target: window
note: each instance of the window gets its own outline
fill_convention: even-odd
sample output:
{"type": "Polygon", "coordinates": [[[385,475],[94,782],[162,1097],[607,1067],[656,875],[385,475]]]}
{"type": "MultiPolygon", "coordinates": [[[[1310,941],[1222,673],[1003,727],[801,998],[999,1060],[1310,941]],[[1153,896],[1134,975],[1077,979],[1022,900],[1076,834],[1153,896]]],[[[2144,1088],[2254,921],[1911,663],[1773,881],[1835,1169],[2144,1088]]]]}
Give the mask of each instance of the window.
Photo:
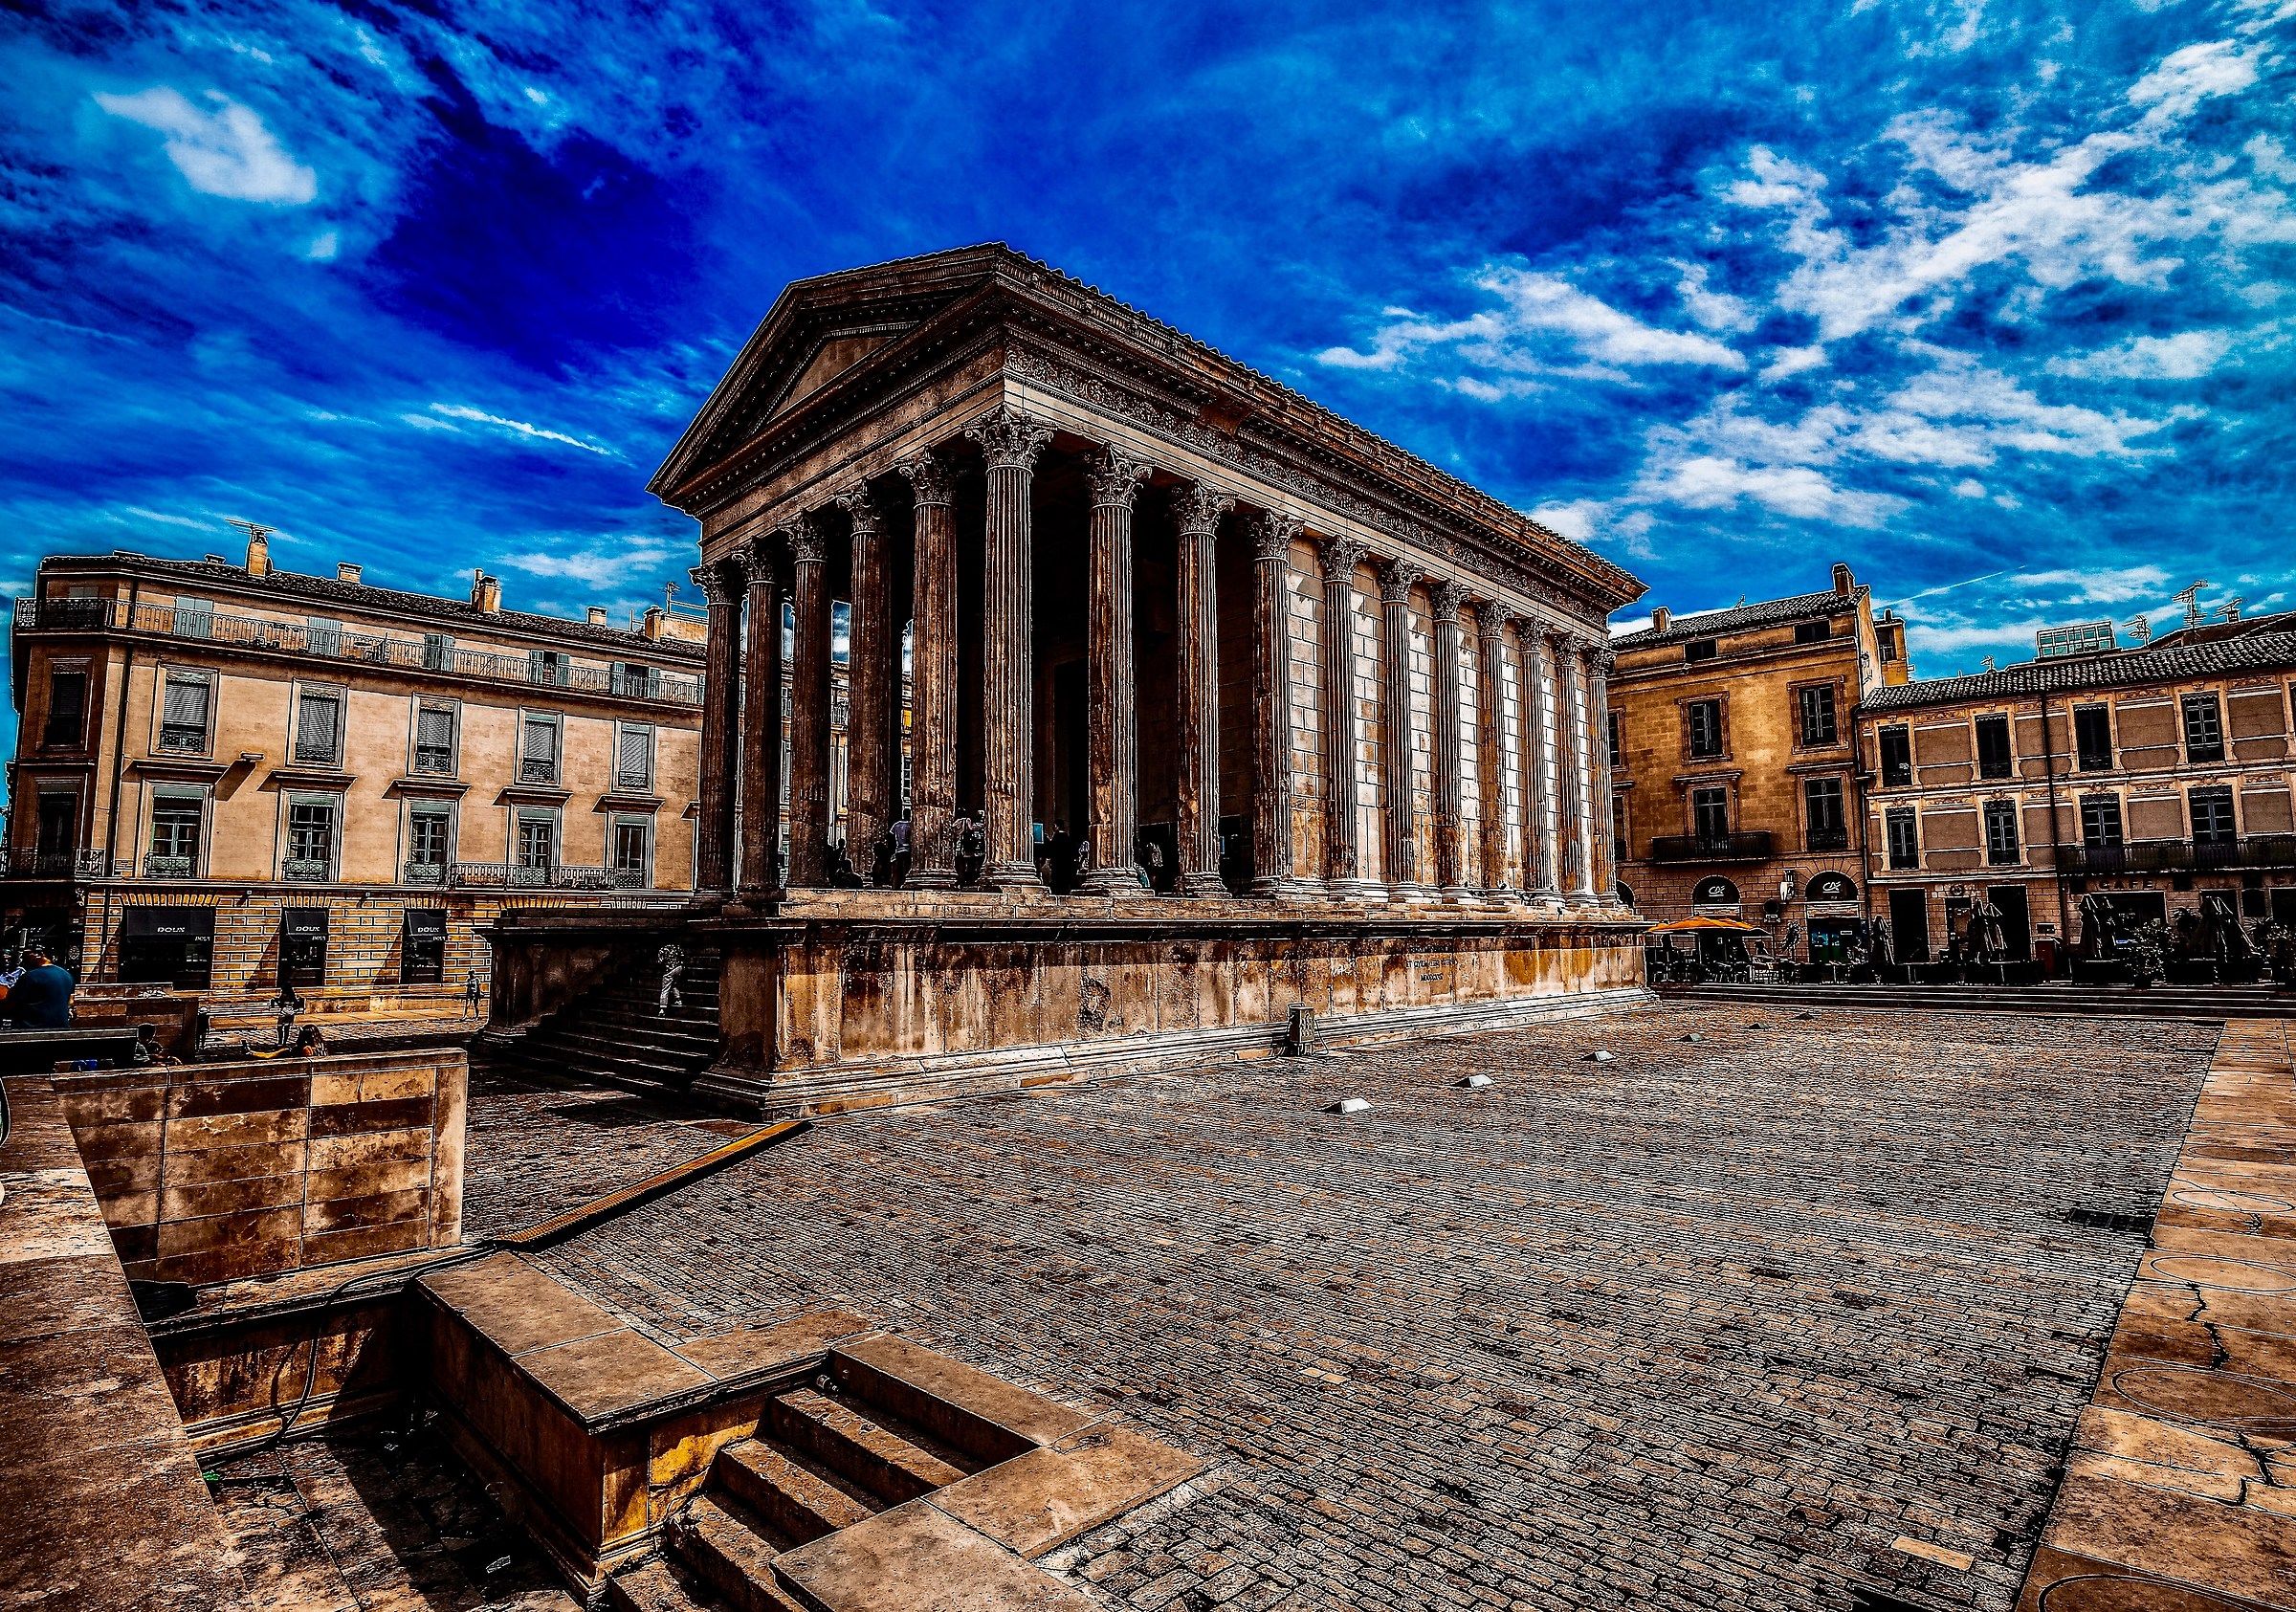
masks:
{"type": "Polygon", "coordinates": [[[643,886],[650,882],[651,821],[642,817],[618,817],[613,820],[611,849],[611,872],[613,882],[618,886],[643,886]]]}
{"type": "Polygon", "coordinates": [[[634,663],[614,662],[609,673],[609,691],[614,694],[636,698],[658,698],[658,674],[652,667],[634,663]]]}
{"type": "Polygon", "coordinates": [[[2196,788],[2189,795],[2194,843],[2197,846],[2230,846],[2237,842],[2233,791],[2229,786],[2196,788]]]}
{"type": "Polygon", "coordinates": [[[654,728],[646,724],[622,724],[617,732],[614,787],[621,790],[646,790],[651,788],[652,777],[654,728]]]}
{"type": "Polygon", "coordinates": [[[2120,801],[2116,795],[2083,796],[2080,805],[2084,847],[2090,849],[2111,849],[2124,844],[2120,801]]]}
{"type": "Polygon", "coordinates": [[[167,753],[204,755],[209,747],[209,723],[210,685],[207,678],[192,674],[169,673],[165,681],[159,748],[167,753]]]}
{"type": "Polygon", "coordinates": [[[1794,640],[1798,645],[1830,641],[1830,621],[1819,620],[1799,623],[1795,626],[1794,640]]]}
{"type": "Polygon", "coordinates": [[[1830,745],[1839,741],[1834,692],[1831,685],[1804,686],[1797,691],[1801,746],[1830,745]]]}
{"type": "Polygon", "coordinates": [[[334,797],[292,796],[289,806],[287,853],[283,875],[289,879],[325,881],[332,878],[341,802],[334,797]]]}
{"type": "Polygon", "coordinates": [[[1990,715],[1976,718],[1976,732],[1978,777],[1985,779],[2006,779],[2014,774],[2010,719],[2006,715],[1990,715]]]}
{"type": "Polygon", "coordinates": [[[2074,711],[2076,763],[2078,770],[2090,771],[2110,770],[2113,764],[2113,750],[2108,708],[2101,704],[2077,706],[2074,711]]]}
{"type": "Polygon", "coordinates": [[[2180,703],[2188,762],[2222,762],[2225,755],[2221,712],[2217,694],[2208,693],[2185,696],[2180,703]]]}
{"type": "Polygon", "coordinates": [[[1691,790],[1691,801],[1694,837],[1700,844],[1711,846],[1727,844],[1730,832],[1728,789],[1721,786],[1705,786],[1691,790]]]}
{"type": "Polygon", "coordinates": [[[303,690],[299,696],[295,761],[334,767],[341,764],[342,729],[342,696],[333,691],[303,690]]]}
{"type": "Polygon", "coordinates": [[[518,819],[516,844],[516,868],[530,872],[546,872],[555,865],[557,820],[553,813],[539,811],[521,811],[518,819]]]}
{"type": "Polygon", "coordinates": [[[1614,711],[1608,715],[1608,751],[1611,763],[1615,768],[1624,765],[1623,744],[1623,718],[1621,713],[1614,711]]]}
{"type": "Polygon", "coordinates": [[[1843,782],[1840,777],[1805,779],[1803,786],[1808,849],[1814,851],[1840,850],[1847,848],[1843,782]]]}
{"type": "Polygon", "coordinates": [[[415,773],[452,777],[456,771],[456,710],[452,706],[422,705],[416,709],[413,767],[415,773]]]}
{"type": "Polygon", "coordinates": [[[1717,642],[1710,637],[1688,641],[1684,647],[1684,658],[1686,663],[1695,663],[1714,659],[1717,653],[1717,642]]]}
{"type": "Polygon", "coordinates": [[[157,878],[190,878],[197,874],[203,816],[204,799],[200,793],[168,791],[156,794],[153,801],[153,831],[144,875],[157,878]]]}
{"type": "Polygon", "coordinates": [[[409,865],[429,868],[442,867],[452,859],[453,817],[451,807],[432,805],[418,805],[409,809],[409,865]]]}
{"type": "Polygon", "coordinates": [[[174,606],[173,629],[177,636],[198,639],[209,639],[213,635],[213,605],[210,601],[179,598],[174,606]]]}
{"type": "Polygon", "coordinates": [[[88,674],[84,669],[51,668],[49,676],[48,706],[42,736],[43,748],[77,749],[84,745],[84,738],[88,674]]]}
{"type": "Polygon", "coordinates": [[[77,792],[42,789],[39,793],[37,803],[36,850],[42,857],[71,854],[77,847],[79,812],[79,798],[77,792]]]}
{"type": "Polygon", "coordinates": [[[1724,752],[1722,730],[1722,706],[1719,700],[1705,699],[1689,701],[1686,707],[1689,753],[1693,760],[1720,758],[1724,752]]]}
{"type": "Polygon", "coordinates": [[[443,633],[426,632],[422,642],[422,665],[428,671],[442,671],[453,669],[453,639],[443,633]]]}
{"type": "Polygon", "coordinates": [[[328,618],[306,618],[306,640],[310,652],[320,655],[337,656],[342,653],[342,630],[340,623],[328,618]]]}
{"type": "Polygon", "coordinates": [[[1902,725],[1890,725],[1878,729],[1882,782],[1885,787],[1910,786],[1914,782],[1909,727],[1902,725]]]}
{"type": "Polygon", "coordinates": [[[1990,865],[2015,865],[2020,860],[2017,803],[2005,800],[1993,800],[1985,803],[1984,811],[1987,860],[1990,865]]]}
{"type": "Polygon", "coordinates": [[[546,714],[529,714],[522,718],[519,779],[521,784],[556,784],[559,778],[560,732],[557,717],[546,714]]]}
{"type": "Polygon", "coordinates": [[[529,655],[529,680],[537,685],[551,686],[566,686],[570,677],[570,666],[565,656],[559,651],[540,650],[532,650],[529,655]]]}
{"type": "Polygon", "coordinates": [[[1888,864],[1893,869],[1916,869],[1919,865],[1918,830],[1915,811],[1910,807],[1891,808],[1886,815],[1888,864]]]}

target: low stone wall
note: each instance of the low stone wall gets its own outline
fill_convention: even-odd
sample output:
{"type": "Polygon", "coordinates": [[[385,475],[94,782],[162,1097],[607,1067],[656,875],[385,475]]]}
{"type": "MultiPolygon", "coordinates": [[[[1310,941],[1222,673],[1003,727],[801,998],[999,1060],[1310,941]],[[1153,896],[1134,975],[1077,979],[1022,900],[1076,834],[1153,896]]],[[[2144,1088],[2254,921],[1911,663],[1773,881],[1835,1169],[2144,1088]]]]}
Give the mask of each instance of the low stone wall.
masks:
{"type": "Polygon", "coordinates": [[[422,1051],[148,1067],[54,1077],[121,1261],[131,1278],[206,1284],[458,1243],[468,1066],[461,1050],[422,1051]]]}

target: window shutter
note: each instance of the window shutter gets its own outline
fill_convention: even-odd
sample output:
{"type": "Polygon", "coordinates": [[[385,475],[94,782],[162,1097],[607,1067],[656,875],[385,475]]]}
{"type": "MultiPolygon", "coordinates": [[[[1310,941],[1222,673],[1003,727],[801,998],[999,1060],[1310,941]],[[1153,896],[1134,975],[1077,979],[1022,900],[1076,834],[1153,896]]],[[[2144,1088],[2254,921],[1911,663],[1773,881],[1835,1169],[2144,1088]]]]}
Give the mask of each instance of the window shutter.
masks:
{"type": "Polygon", "coordinates": [[[544,720],[530,719],[525,723],[521,754],[524,760],[547,762],[555,759],[556,729],[554,724],[544,720]]]}
{"type": "Polygon", "coordinates": [[[643,728],[626,727],[620,730],[619,740],[620,746],[618,780],[625,784],[642,785],[648,782],[651,769],[651,732],[643,728]]]}
{"type": "Polygon", "coordinates": [[[339,754],[340,702],[332,696],[305,695],[301,703],[301,726],[298,755],[304,760],[332,760],[339,754]]]}
{"type": "Polygon", "coordinates": [[[416,740],[418,748],[447,750],[452,748],[453,733],[453,718],[452,711],[436,708],[423,708],[418,711],[416,740]]]}
{"type": "Polygon", "coordinates": [[[165,692],[163,720],[166,725],[190,728],[204,731],[207,719],[208,684],[204,680],[186,677],[170,677],[165,692]]]}

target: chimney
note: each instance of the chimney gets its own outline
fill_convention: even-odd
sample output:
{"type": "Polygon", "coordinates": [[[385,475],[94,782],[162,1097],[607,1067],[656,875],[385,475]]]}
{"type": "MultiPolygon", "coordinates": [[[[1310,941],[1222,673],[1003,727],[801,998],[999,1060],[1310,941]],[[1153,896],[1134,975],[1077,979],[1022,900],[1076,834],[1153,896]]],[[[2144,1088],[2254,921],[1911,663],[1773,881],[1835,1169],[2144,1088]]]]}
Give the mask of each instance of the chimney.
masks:
{"type": "Polygon", "coordinates": [[[1671,610],[1665,607],[1654,607],[1652,615],[1652,631],[1663,634],[1669,629],[1671,623],[1671,610]]]}
{"type": "Polygon", "coordinates": [[[337,571],[337,578],[340,582],[356,585],[361,583],[363,574],[363,565],[356,563],[339,561],[337,571]]]}
{"type": "Polygon", "coordinates": [[[644,611],[640,629],[647,639],[658,641],[662,635],[664,612],[661,607],[650,607],[644,611]]]}
{"type": "Polygon", "coordinates": [[[246,554],[245,570],[252,577],[265,577],[271,573],[272,568],[268,546],[268,531],[256,525],[251,531],[246,554]]]}
{"type": "Polygon", "coordinates": [[[607,607],[593,605],[585,608],[585,620],[587,625],[595,627],[605,627],[609,625],[607,607]]]}
{"type": "Polygon", "coordinates": [[[501,591],[499,580],[481,571],[476,570],[469,602],[482,613],[498,613],[501,607],[501,591]]]}
{"type": "Polygon", "coordinates": [[[1835,563],[1832,567],[1833,589],[1837,594],[1845,598],[1851,596],[1854,591],[1854,578],[1850,566],[1842,563],[1835,563]]]}

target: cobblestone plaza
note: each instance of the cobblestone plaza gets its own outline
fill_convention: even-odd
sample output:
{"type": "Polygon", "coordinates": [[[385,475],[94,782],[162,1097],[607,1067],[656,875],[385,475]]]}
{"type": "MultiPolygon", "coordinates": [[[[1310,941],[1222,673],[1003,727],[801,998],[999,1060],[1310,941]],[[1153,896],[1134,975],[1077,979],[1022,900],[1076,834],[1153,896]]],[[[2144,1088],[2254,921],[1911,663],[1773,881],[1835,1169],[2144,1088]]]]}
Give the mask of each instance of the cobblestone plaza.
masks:
{"type": "MultiPolygon", "coordinates": [[[[2010,1607],[2141,1245],[2108,1222],[2158,1204],[2217,1036],[2213,1026],[1686,1008],[1330,1057],[1230,1064],[833,1121],[541,1256],[558,1278],[666,1341],[830,1306],[857,1312],[1003,1377],[1123,1415],[1212,1463],[1198,1481],[1071,1545],[1050,1563],[1118,1606],[1847,1607],[1861,1585],[1921,1604],[2010,1607]],[[1370,1110],[1342,1117],[1326,1105],[1359,1094],[1370,1110]]],[[[473,1231],[555,1205],[519,1199],[544,1159],[595,1191],[715,1139],[652,1104],[496,1085],[474,1094],[473,1231]]]]}

